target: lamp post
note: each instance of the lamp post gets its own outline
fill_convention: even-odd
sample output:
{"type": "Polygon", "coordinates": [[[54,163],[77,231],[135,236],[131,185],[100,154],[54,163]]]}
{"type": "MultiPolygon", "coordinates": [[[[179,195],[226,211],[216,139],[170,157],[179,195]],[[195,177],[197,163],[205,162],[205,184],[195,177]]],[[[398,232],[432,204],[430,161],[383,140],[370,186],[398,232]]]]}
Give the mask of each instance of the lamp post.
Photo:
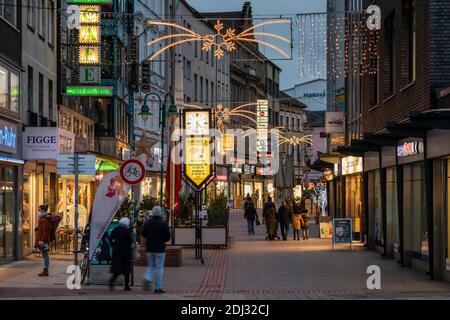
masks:
{"type": "MultiPolygon", "coordinates": [[[[166,123],[166,116],[172,119],[178,115],[177,108],[174,102],[174,98],[171,93],[167,93],[163,100],[159,94],[151,92],[146,95],[144,99],[144,103],[139,114],[145,122],[152,114],[147,103],[147,99],[152,96],[157,98],[159,103],[159,125],[161,129],[161,153],[160,158],[161,162],[160,169],[160,199],[159,203],[162,208],[164,207],[163,202],[163,196],[164,192],[163,190],[164,168],[164,134],[166,123]],[[170,98],[171,102],[167,111],[166,112],[168,98],[170,98]]],[[[174,195],[170,195],[172,200],[174,195]]]]}

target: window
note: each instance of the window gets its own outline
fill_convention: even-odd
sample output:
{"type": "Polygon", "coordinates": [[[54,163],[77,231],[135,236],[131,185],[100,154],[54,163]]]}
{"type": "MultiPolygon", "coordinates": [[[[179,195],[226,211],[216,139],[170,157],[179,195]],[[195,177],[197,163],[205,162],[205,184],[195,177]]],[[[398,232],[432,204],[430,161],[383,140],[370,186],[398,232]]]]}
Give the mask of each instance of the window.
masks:
{"type": "Polygon", "coordinates": [[[379,103],[379,75],[378,70],[376,73],[369,75],[368,79],[369,85],[369,107],[374,107],[378,105],[379,103]]]}
{"type": "Polygon", "coordinates": [[[10,110],[17,113],[19,112],[19,99],[20,95],[19,76],[18,74],[0,66],[0,107],[10,110]]]}
{"type": "Polygon", "coordinates": [[[209,82],[206,78],[205,81],[205,86],[206,98],[205,105],[209,105],[209,82]]]}
{"type": "Polygon", "coordinates": [[[36,20],[35,22],[36,16],[36,7],[35,9],[36,4],[36,0],[28,0],[27,3],[27,22],[28,26],[32,28],[34,31],[36,20]]]}
{"type": "Polygon", "coordinates": [[[48,20],[48,43],[53,46],[54,44],[54,34],[55,16],[55,10],[54,3],[53,1],[49,1],[48,20]]]}
{"type": "Polygon", "coordinates": [[[214,84],[211,80],[211,103],[212,105],[215,100],[214,97],[214,84]]]}
{"type": "Polygon", "coordinates": [[[45,9],[46,5],[45,4],[45,0],[40,0],[39,3],[39,9],[38,7],[39,13],[39,25],[38,32],[39,30],[39,35],[43,37],[45,36],[45,14],[46,10],[45,9]]]}
{"type": "Polygon", "coordinates": [[[14,26],[16,26],[17,22],[17,4],[16,0],[0,0],[0,15],[7,21],[14,26]]]}
{"type": "Polygon", "coordinates": [[[406,52],[405,56],[402,59],[402,82],[408,84],[415,81],[416,74],[416,70],[415,66],[416,62],[416,31],[415,8],[415,0],[403,0],[402,5],[403,10],[402,15],[402,30],[403,48],[402,52],[406,52]]]}
{"type": "Polygon", "coordinates": [[[203,78],[204,77],[200,76],[200,101],[203,102],[204,97],[203,78]]]}
{"type": "Polygon", "coordinates": [[[40,72],[39,75],[39,115],[42,116],[44,115],[44,79],[42,74],[40,72]]]}
{"type": "Polygon", "coordinates": [[[198,101],[198,93],[197,95],[198,89],[198,79],[197,74],[194,74],[194,100],[197,101],[198,101]]]}
{"type": "Polygon", "coordinates": [[[384,37],[384,94],[384,98],[388,98],[394,94],[394,73],[395,51],[395,35],[394,16],[395,12],[385,20],[384,37]]]}
{"type": "Polygon", "coordinates": [[[34,105],[33,97],[34,99],[33,88],[33,68],[30,66],[28,66],[28,81],[27,86],[28,110],[32,112],[33,112],[34,107],[33,103],[34,105]]]}
{"type": "Polygon", "coordinates": [[[53,81],[49,79],[48,84],[48,99],[49,114],[48,118],[51,120],[53,120],[53,81]]]}
{"type": "Polygon", "coordinates": [[[191,79],[192,75],[192,66],[191,61],[188,60],[186,65],[187,65],[186,75],[188,79],[191,79]]]}

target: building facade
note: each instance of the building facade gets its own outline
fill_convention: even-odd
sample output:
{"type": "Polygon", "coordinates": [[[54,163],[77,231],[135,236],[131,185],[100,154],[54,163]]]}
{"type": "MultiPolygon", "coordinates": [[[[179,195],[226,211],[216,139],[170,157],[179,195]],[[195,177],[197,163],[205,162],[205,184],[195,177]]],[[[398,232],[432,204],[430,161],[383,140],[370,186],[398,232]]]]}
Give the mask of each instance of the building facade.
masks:
{"type": "Polygon", "coordinates": [[[21,198],[23,162],[20,149],[21,125],[21,84],[23,80],[21,43],[22,35],[22,16],[20,7],[13,5],[9,6],[5,5],[0,8],[0,31],[3,39],[8,39],[8,44],[0,46],[0,191],[0,200],[2,204],[0,208],[0,264],[18,259],[22,256],[22,237],[23,233],[22,226],[22,196],[21,198]]]}

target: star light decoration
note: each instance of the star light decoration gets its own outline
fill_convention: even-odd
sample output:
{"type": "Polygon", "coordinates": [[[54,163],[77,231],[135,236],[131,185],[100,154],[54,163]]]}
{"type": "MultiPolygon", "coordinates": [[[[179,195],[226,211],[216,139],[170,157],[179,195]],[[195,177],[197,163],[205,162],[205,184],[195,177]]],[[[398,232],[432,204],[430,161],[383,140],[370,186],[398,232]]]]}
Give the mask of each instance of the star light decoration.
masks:
{"type": "Polygon", "coordinates": [[[145,131],[143,131],[141,135],[141,136],[140,140],[135,143],[136,147],[136,154],[135,156],[137,157],[142,154],[148,155],[147,156],[147,162],[149,162],[153,161],[153,155],[151,151],[151,148],[158,142],[147,138],[145,131]]]}
{"type": "Polygon", "coordinates": [[[266,25],[276,24],[291,23],[291,19],[280,19],[268,21],[254,25],[237,34],[235,28],[227,28],[224,33],[224,24],[218,19],[214,27],[217,33],[201,35],[185,27],[169,22],[149,20],[148,25],[157,25],[170,27],[184,33],[175,33],[159,37],[147,43],[147,45],[151,46],[159,42],[167,40],[174,39],[173,43],[164,46],[149,57],[149,60],[153,60],[165,51],[171,48],[184,43],[198,41],[203,42],[202,51],[209,52],[214,49],[214,55],[217,59],[221,59],[224,55],[226,50],[229,52],[236,50],[236,42],[254,42],[269,47],[283,55],[287,59],[291,58],[286,52],[275,45],[266,41],[256,39],[255,36],[266,37],[276,39],[286,43],[291,44],[290,40],[272,33],[260,32],[254,32],[254,30],[266,25]],[[185,38],[181,39],[176,40],[176,38],[185,38]]]}

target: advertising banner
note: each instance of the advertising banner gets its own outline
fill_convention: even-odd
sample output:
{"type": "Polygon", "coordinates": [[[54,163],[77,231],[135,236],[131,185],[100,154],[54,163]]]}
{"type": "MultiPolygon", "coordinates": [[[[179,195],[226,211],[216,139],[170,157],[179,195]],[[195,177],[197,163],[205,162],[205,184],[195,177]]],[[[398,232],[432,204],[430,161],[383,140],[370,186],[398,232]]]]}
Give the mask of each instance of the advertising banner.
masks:
{"type": "MultiPolygon", "coordinates": [[[[131,188],[131,185],[124,183],[121,178],[118,171],[114,171],[105,176],[101,182],[98,188],[94,199],[94,203],[92,211],[90,230],[90,248],[97,248],[98,244],[103,238],[112,220],[131,188]]],[[[93,257],[98,260],[97,256],[102,253],[98,249],[89,251],[89,257],[92,261],[93,257]]]]}
{"type": "Polygon", "coordinates": [[[336,133],[345,133],[345,116],[344,112],[326,112],[325,121],[325,130],[327,134],[336,133]]]}
{"type": "Polygon", "coordinates": [[[210,176],[211,172],[210,157],[210,137],[186,137],[186,176],[193,182],[198,186],[202,185],[210,176]]]}

